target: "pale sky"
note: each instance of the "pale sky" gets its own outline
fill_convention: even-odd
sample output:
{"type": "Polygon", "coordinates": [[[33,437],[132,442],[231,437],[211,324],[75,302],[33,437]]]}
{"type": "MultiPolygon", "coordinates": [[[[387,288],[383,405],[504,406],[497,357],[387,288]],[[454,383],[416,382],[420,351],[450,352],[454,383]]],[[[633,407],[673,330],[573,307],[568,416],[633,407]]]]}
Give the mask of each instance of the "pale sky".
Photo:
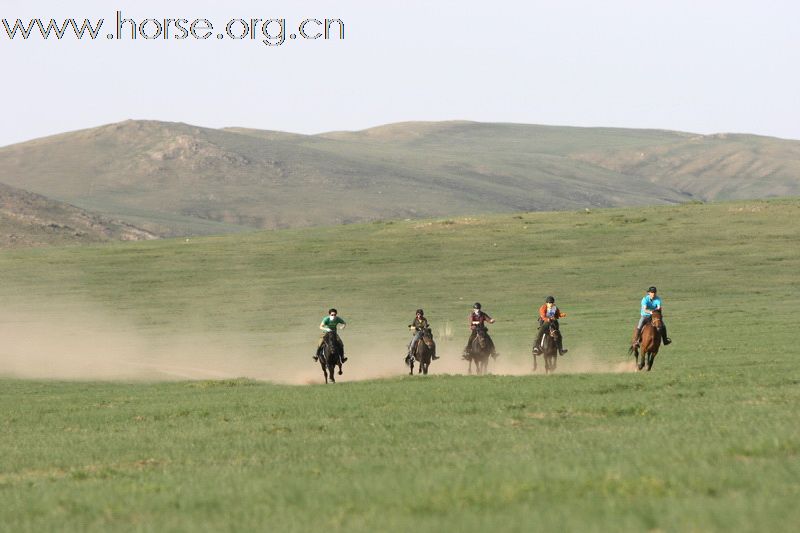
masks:
{"type": "Polygon", "coordinates": [[[237,126],[305,133],[360,129],[397,121],[462,119],[492,122],[672,129],[701,133],[742,132],[800,139],[800,3],[793,1],[747,0],[463,1],[223,1],[81,0],[69,1],[1,0],[0,15],[12,24],[17,18],[106,19],[99,39],[9,39],[0,22],[1,98],[0,145],[133,118],[184,122],[209,127],[237,126]],[[266,47],[260,40],[215,39],[230,19],[287,18],[287,33],[295,32],[302,19],[340,18],[345,24],[345,40],[288,40],[281,46],[266,47]],[[116,29],[116,10],[133,19],[204,18],[214,23],[214,36],[207,40],[107,40],[106,35],[116,29]]]}

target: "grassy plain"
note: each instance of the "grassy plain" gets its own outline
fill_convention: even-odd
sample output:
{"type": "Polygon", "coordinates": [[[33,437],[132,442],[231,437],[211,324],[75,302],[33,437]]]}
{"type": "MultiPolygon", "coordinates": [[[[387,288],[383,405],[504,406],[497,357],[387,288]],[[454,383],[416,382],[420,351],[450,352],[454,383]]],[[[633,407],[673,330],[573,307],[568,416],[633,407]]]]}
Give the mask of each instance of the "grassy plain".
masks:
{"type": "MultiPolygon", "coordinates": [[[[92,367],[124,348],[127,359],[141,356],[134,348],[153,345],[153,357],[171,357],[169,346],[184,353],[166,369],[153,362],[144,375],[164,379],[167,370],[191,365],[218,373],[295,382],[289,369],[303,368],[318,381],[320,377],[309,358],[322,312],[335,304],[350,324],[342,334],[352,358],[340,385],[291,386],[247,379],[117,382],[9,379],[0,380],[0,527],[10,531],[75,530],[209,530],[486,531],[571,530],[580,531],[793,530],[800,518],[796,502],[800,492],[800,374],[797,370],[793,319],[800,286],[800,200],[750,202],[401,222],[86,247],[8,251],[0,255],[5,306],[0,353],[4,374],[31,377],[12,352],[43,337],[54,336],[48,354],[76,362],[75,345],[93,352],[92,367]],[[569,315],[562,323],[570,354],[561,360],[563,373],[550,377],[525,375],[401,377],[400,356],[407,337],[404,327],[416,307],[423,306],[438,330],[445,359],[431,367],[436,374],[456,363],[466,312],[476,299],[498,320],[491,330],[508,368],[525,369],[535,310],[549,293],[569,315]],[[619,373],[643,288],[655,282],[663,293],[673,344],[661,353],[651,374],[619,373]],[[395,376],[380,380],[348,381],[370,366],[395,376]],[[455,334],[449,342],[440,335],[449,321],[455,334]]],[[[66,369],[52,359],[55,375],[66,369]]]]}

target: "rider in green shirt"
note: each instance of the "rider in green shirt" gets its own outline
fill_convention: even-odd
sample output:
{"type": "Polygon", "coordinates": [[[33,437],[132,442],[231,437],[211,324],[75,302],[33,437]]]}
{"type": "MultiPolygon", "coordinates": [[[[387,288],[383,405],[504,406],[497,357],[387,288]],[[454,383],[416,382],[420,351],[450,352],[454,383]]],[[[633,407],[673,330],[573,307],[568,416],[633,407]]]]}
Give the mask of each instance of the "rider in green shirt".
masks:
{"type": "Polygon", "coordinates": [[[342,363],[346,362],[347,358],[344,354],[344,348],[343,343],[337,332],[338,325],[341,324],[342,328],[346,327],[346,322],[338,316],[338,311],[334,308],[330,308],[328,315],[323,318],[320,324],[319,329],[323,331],[320,337],[316,354],[312,358],[317,361],[321,351],[323,342],[326,334],[332,333],[334,340],[338,345],[342,354],[342,363]]]}

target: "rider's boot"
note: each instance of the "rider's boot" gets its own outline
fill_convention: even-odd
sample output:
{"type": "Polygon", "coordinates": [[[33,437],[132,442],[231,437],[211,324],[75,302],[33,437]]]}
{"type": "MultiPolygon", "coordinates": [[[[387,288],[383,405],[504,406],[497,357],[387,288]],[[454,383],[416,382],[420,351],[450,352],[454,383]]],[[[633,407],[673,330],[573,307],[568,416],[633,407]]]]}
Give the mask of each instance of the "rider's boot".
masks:
{"type": "Polygon", "coordinates": [[[345,363],[348,359],[343,352],[342,356],[342,360],[341,358],[342,363],[345,363]]]}
{"type": "Polygon", "coordinates": [[[667,332],[666,327],[662,322],[662,326],[659,332],[661,335],[662,339],[662,343],[665,345],[669,345],[672,341],[667,336],[667,332]]]}
{"type": "Polygon", "coordinates": [[[315,353],[316,354],[312,356],[312,358],[314,361],[318,361],[319,357],[321,354],[321,347],[322,346],[318,347],[315,353]]]}
{"type": "Polygon", "coordinates": [[[535,355],[541,355],[542,351],[541,349],[542,335],[538,335],[536,339],[532,352],[535,355]]]}
{"type": "Polygon", "coordinates": [[[440,357],[436,355],[436,351],[434,347],[432,354],[432,360],[436,360],[440,358],[440,357]]]}
{"type": "Polygon", "coordinates": [[[557,344],[559,355],[563,355],[562,356],[568,352],[568,349],[563,349],[562,339],[559,337],[557,344]]]}

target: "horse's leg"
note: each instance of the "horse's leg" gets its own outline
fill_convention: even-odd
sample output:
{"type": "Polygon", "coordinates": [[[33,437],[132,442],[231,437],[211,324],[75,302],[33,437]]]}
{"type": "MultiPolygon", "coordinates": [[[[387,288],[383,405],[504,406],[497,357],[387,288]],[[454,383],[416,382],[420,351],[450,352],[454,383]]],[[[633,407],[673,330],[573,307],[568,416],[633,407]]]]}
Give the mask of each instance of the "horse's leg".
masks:
{"type": "Polygon", "coordinates": [[[321,366],[325,380],[326,385],[328,383],[327,364],[327,356],[324,347],[320,352],[319,362],[321,366]]]}
{"type": "Polygon", "coordinates": [[[654,363],[655,355],[656,357],[657,352],[650,352],[652,353],[648,354],[647,371],[651,370],[654,363]]]}
{"type": "Polygon", "coordinates": [[[646,350],[648,349],[645,345],[644,338],[640,342],[640,346],[635,350],[637,368],[640,372],[643,368],[645,363],[646,354],[646,350]]]}

